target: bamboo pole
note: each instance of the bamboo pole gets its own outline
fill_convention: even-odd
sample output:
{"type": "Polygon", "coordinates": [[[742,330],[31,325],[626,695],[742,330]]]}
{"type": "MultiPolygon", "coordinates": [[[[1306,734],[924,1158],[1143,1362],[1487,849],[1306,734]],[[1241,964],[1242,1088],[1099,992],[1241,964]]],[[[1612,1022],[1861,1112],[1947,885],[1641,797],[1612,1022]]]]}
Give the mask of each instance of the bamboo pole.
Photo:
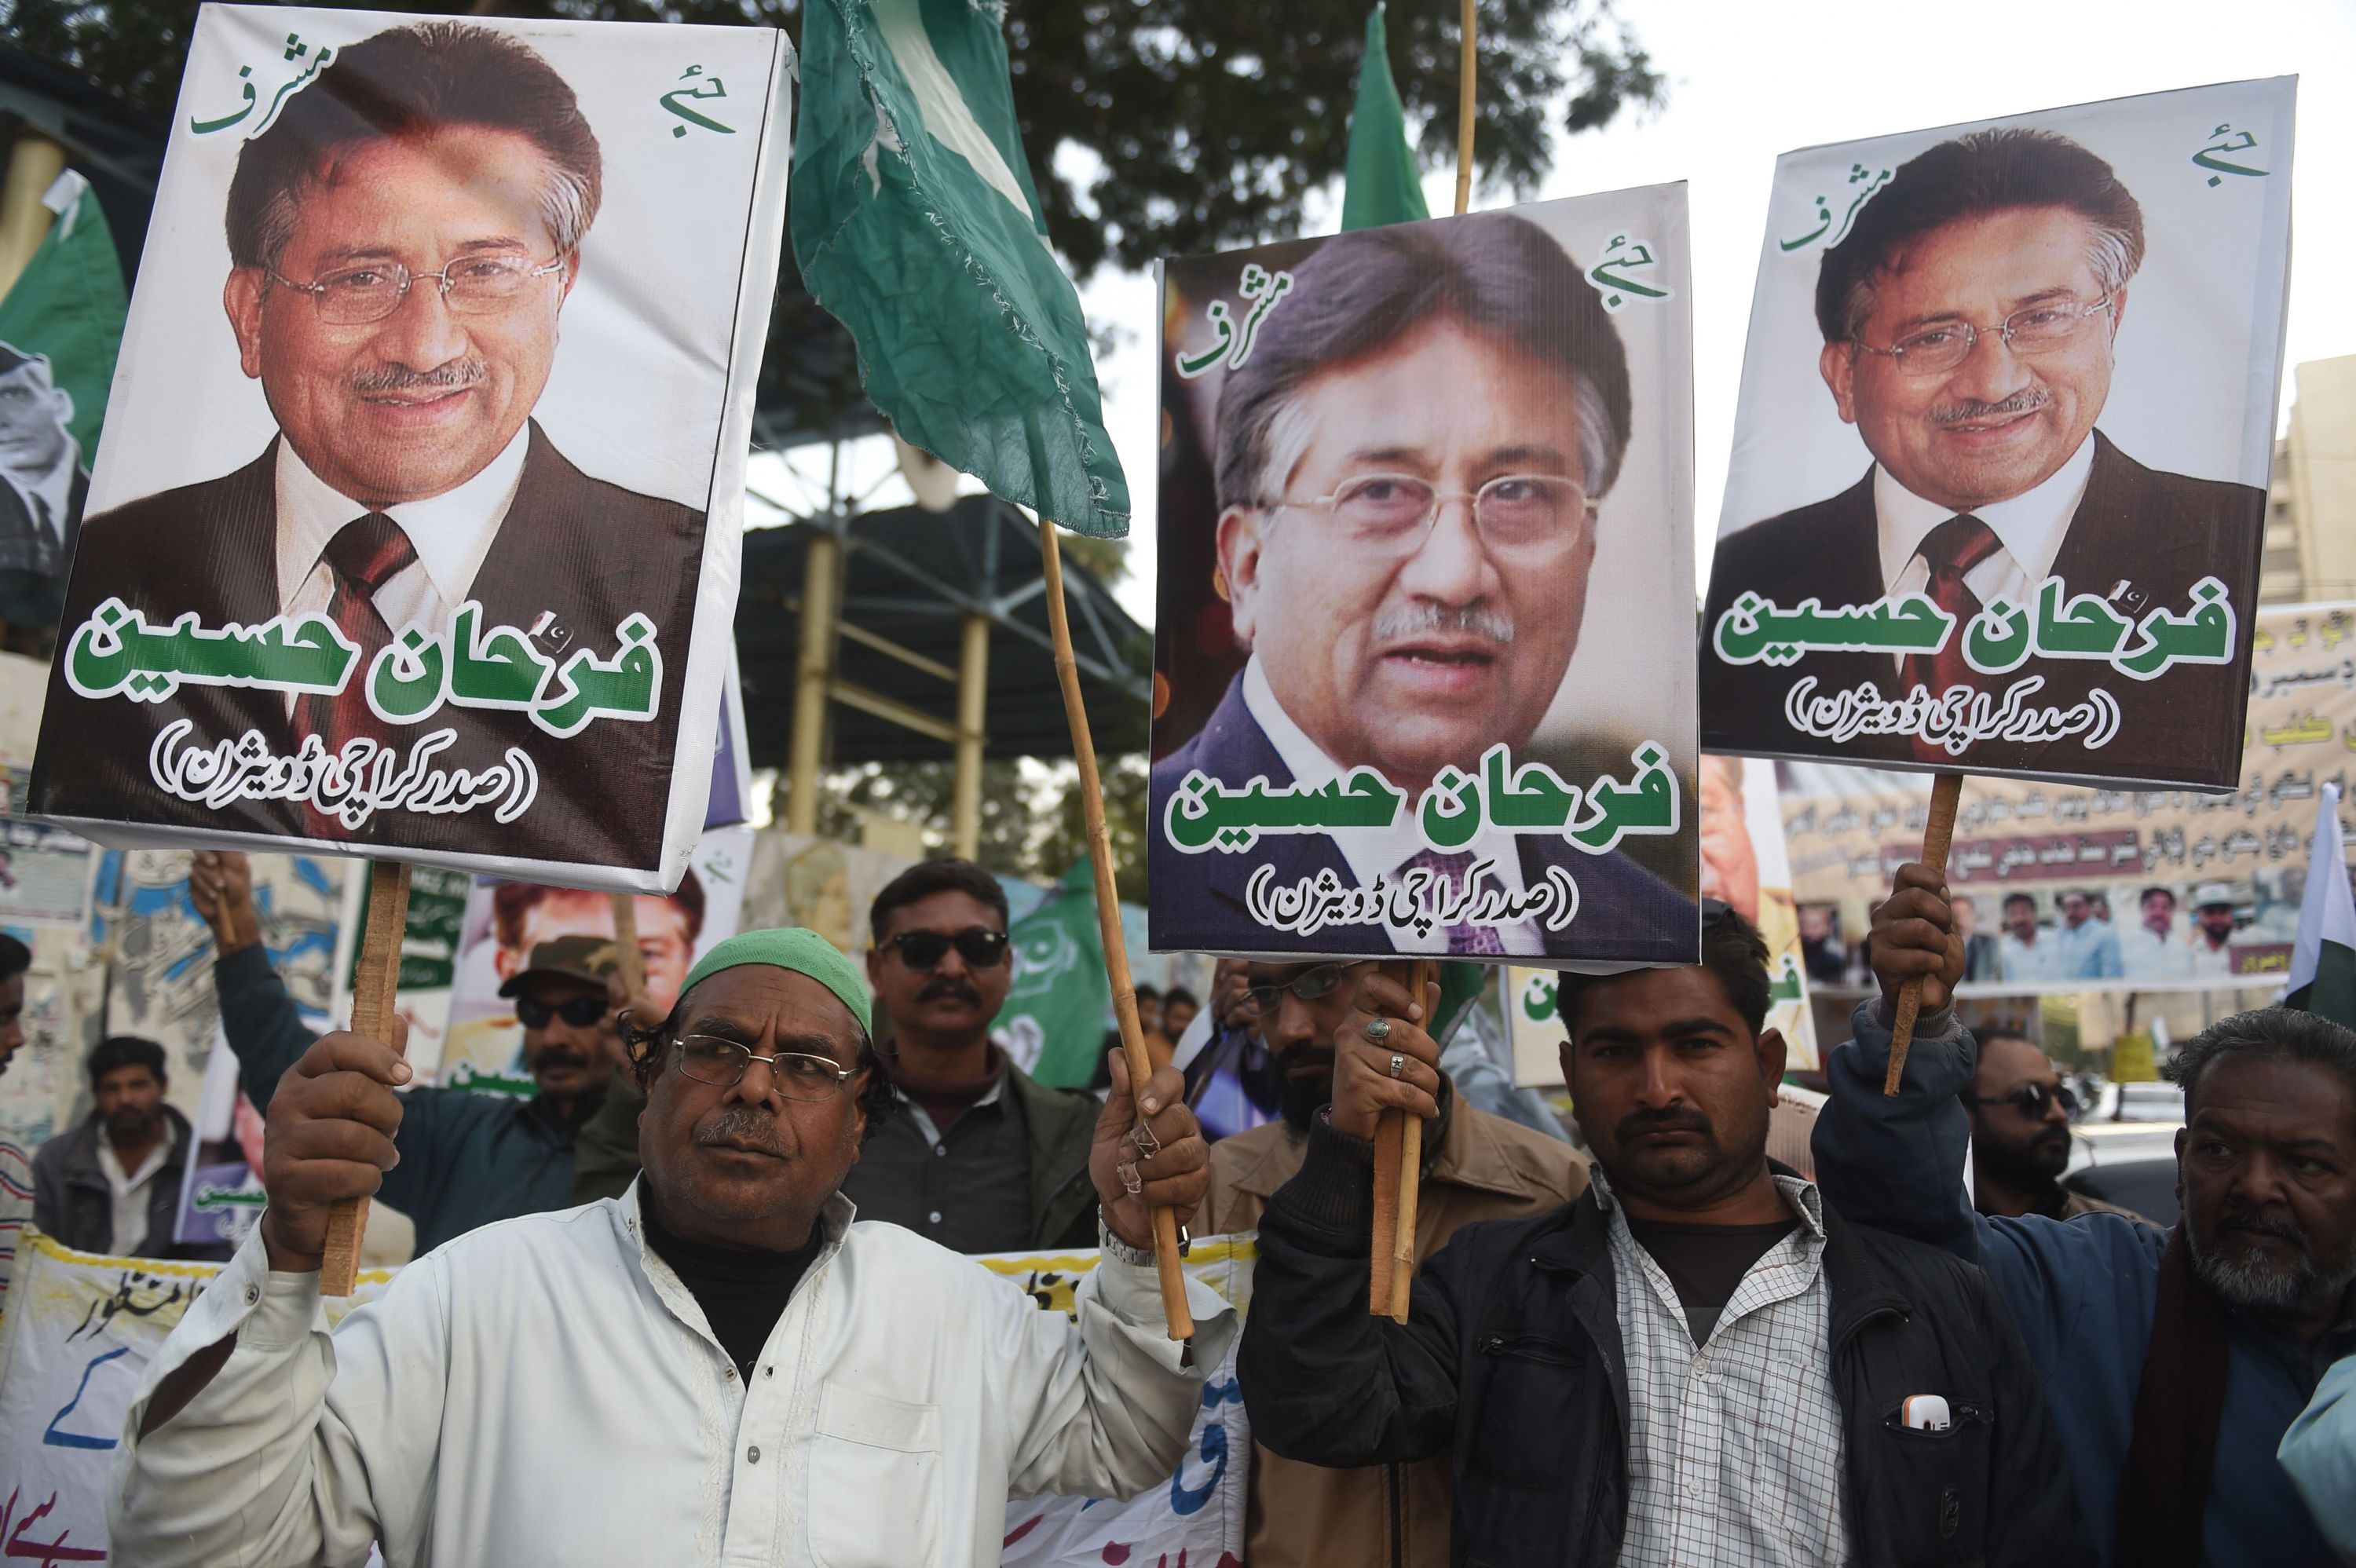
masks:
{"type": "MultiPolygon", "coordinates": [[[[1936,875],[1944,878],[1964,774],[1951,773],[1939,774],[1934,781],[1922,854],[1922,863],[1936,875]]],[[[1904,981],[1895,1004],[1891,1049],[1884,1086],[1885,1096],[1896,1098],[1920,1006],[1923,979],[1918,976],[1904,981]]]]}
{"type": "MultiPolygon", "coordinates": [[[[646,989],[646,973],[635,917],[635,895],[624,892],[610,894],[617,964],[626,994],[628,1006],[636,1007],[644,1001],[646,989]]],[[[640,1023],[651,1023],[659,1020],[640,1019],[640,1023]]]]}
{"type": "MultiPolygon", "coordinates": [[[[411,868],[407,863],[379,860],[369,862],[369,883],[363,935],[352,994],[351,1032],[390,1044],[394,1039],[394,1009],[411,885],[411,868]]],[[[330,1211],[320,1274],[322,1296],[348,1296],[354,1290],[369,1200],[361,1198],[337,1201],[330,1211]]]]}
{"type": "MultiPolygon", "coordinates": [[[[1055,525],[1043,511],[1039,522],[1046,600],[1056,668],[1078,769],[1084,816],[1103,946],[1118,1025],[1133,1092],[1141,1096],[1152,1072],[1143,1040],[1121,923],[1098,772],[1069,634],[1055,525]]],[[[1174,1213],[1166,1207],[1152,1209],[1156,1265],[1170,1339],[1182,1341],[1190,1339],[1194,1328],[1186,1302],[1174,1213]]]]}
{"type": "Polygon", "coordinates": [[[1476,0],[1462,0],[1461,10],[1459,152],[1454,212],[1461,216],[1468,211],[1473,167],[1472,157],[1475,133],[1476,0]]]}
{"type": "MultiPolygon", "coordinates": [[[[1394,1320],[1404,1324],[1408,1320],[1416,1256],[1419,1200],[1423,1157],[1423,1119],[1402,1115],[1400,1168],[1398,1175],[1396,1230],[1392,1256],[1392,1280],[1389,1295],[1389,1314],[1394,1320]]],[[[1439,990],[1437,960],[1424,959],[1415,964],[1412,991],[1423,1010],[1422,1027],[1428,1031],[1436,1027],[1439,990]]]]}

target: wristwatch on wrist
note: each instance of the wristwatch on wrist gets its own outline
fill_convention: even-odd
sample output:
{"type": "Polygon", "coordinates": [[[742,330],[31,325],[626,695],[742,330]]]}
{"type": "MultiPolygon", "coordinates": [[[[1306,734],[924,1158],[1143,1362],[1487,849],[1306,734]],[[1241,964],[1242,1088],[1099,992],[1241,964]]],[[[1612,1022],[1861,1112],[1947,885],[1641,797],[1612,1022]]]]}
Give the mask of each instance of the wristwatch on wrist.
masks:
{"type": "MultiPolygon", "coordinates": [[[[1119,1261],[1137,1265],[1150,1267],[1155,1266],[1155,1255],[1151,1248],[1141,1249],[1132,1246],[1113,1232],[1107,1222],[1100,1205],[1099,1211],[1099,1247],[1104,1253],[1119,1261]]],[[[1191,1246],[1191,1236],[1183,1225],[1179,1227],[1179,1256],[1188,1256],[1191,1246]]]]}

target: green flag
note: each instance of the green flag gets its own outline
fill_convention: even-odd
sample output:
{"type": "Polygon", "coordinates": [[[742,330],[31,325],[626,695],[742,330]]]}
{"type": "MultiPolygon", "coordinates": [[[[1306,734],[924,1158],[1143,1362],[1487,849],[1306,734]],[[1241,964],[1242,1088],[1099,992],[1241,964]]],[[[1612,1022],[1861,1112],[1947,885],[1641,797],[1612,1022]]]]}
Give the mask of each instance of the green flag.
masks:
{"type": "Polygon", "coordinates": [[[1366,22],[1365,50],[1350,125],[1342,227],[1349,230],[1430,218],[1415,158],[1408,143],[1403,108],[1388,62],[1384,6],[1378,3],[1366,22]]]}
{"type": "Polygon", "coordinates": [[[804,12],[801,61],[803,97],[791,178],[788,219],[793,251],[812,295],[848,328],[857,346],[867,394],[906,440],[983,481],[992,491],[1087,536],[1122,537],[1129,528],[1129,491],[1107,430],[1077,293],[1053,254],[1018,131],[999,8],[971,0],[812,0],[804,12]]]}
{"type": "Polygon", "coordinates": [[[1007,1000],[992,1029],[993,1035],[1043,1085],[1082,1088],[1091,1082],[1104,1048],[1111,996],[1095,899],[1092,864],[1085,857],[1067,873],[1055,894],[1009,929],[1016,969],[1007,1000]]]}
{"type": "Polygon", "coordinates": [[[48,197],[59,214],[23,272],[0,302],[0,343],[23,358],[45,357],[52,385],[70,395],[72,409],[66,427],[80,448],[80,465],[86,473],[94,455],[125,320],[127,297],[114,245],[95,196],[80,176],[69,170],[53,185],[48,197]]]}

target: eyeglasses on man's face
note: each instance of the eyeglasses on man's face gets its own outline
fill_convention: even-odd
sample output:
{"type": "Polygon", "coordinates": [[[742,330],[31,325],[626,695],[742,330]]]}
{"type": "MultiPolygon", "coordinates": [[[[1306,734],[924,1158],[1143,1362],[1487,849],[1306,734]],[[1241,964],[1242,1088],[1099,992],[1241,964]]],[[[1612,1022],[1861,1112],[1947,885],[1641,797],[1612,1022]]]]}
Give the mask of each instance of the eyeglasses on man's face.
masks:
{"type": "Polygon", "coordinates": [[[2049,1105],[2058,1102],[2066,1115],[2074,1115],[2079,1106],[2078,1096],[2067,1086],[2027,1083],[2000,1096],[1971,1096],[1973,1104],[1984,1105],[2010,1105],[2028,1120],[2040,1121],[2046,1118],[2049,1105]]]}
{"type": "Polygon", "coordinates": [[[695,1081],[724,1088],[737,1084],[754,1061],[766,1062],[776,1092],[787,1100],[814,1103],[835,1099],[858,1073],[858,1068],[843,1069],[831,1058],[797,1051],[761,1056],[741,1042],[709,1035],[687,1034],[676,1041],[681,1073],[695,1081]]]}
{"type": "Polygon", "coordinates": [[[454,315],[489,315],[510,309],[540,278],[566,270],[562,258],[539,264],[520,255],[489,254],[463,258],[436,272],[413,273],[401,261],[372,261],[337,268],[305,284],[271,270],[269,276],[282,287],[311,295],[323,322],[333,326],[367,325],[388,318],[399,308],[414,283],[430,280],[436,283],[443,301],[454,315]]]}
{"type": "Polygon", "coordinates": [[[1249,987],[1245,993],[1245,1000],[1258,1017],[1273,1018],[1288,995],[1310,1003],[1323,999],[1344,983],[1354,965],[1334,964],[1313,966],[1284,982],[1249,987]]]}
{"type": "Polygon", "coordinates": [[[969,968],[981,969],[995,966],[1004,958],[1010,940],[1005,933],[977,926],[953,933],[926,931],[904,932],[886,939],[886,944],[896,948],[904,964],[913,970],[928,970],[937,966],[953,946],[969,968]]]}
{"type": "Polygon", "coordinates": [[[1469,501],[1477,535],[1492,549],[1524,551],[1560,545],[1576,539],[1592,506],[1580,483],[1559,475],[1514,475],[1490,479],[1475,492],[1443,492],[1429,481],[1402,474],[1373,473],[1348,477],[1327,496],[1279,498],[1261,503],[1262,509],[1293,509],[1326,513],[1348,542],[1359,548],[1407,551],[1422,545],[1445,505],[1469,501]]]}
{"type": "Polygon", "coordinates": [[[1983,336],[1998,336],[2015,356],[2030,357],[2057,350],[2079,337],[2094,317],[2108,314],[2115,304],[2111,295],[2088,303],[2067,299],[2048,301],[2020,309],[1996,325],[1981,327],[1961,320],[1935,322],[1910,332],[1885,348],[1856,340],[1858,350],[1892,359],[1903,374],[1930,375],[1950,372],[1966,362],[1983,336]]]}

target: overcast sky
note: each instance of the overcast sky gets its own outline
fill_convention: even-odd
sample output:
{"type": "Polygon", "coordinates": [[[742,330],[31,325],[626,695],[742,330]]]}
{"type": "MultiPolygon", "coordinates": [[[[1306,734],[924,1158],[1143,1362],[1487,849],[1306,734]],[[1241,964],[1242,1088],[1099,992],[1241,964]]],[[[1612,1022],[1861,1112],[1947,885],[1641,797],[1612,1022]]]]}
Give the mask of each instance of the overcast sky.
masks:
{"type": "MultiPolygon", "coordinates": [[[[1690,182],[1696,343],[1697,538],[1715,535],[1753,280],[1775,155],[1798,147],[2217,81],[2293,73],[2300,74],[2294,194],[2294,245],[2283,411],[2290,401],[2289,366],[2356,352],[2356,5],[2348,0],[2244,0],[2233,5],[2172,0],[2049,0],[2037,6],[1937,7],[1890,0],[1622,0],[1621,10],[1672,83],[1665,110],[1560,144],[1541,198],[1680,179],[1690,182]]],[[[1141,623],[1153,622],[1155,425],[1153,289],[1147,276],[1103,272],[1082,294],[1092,323],[1121,328],[1122,344],[1101,363],[1109,422],[1136,499],[1132,576],[1119,595],[1141,623]]],[[[1434,171],[1424,188],[1435,214],[1452,210],[1452,171],[1434,171]]],[[[1338,228],[1337,202],[1313,208],[1309,233],[1338,228]]],[[[1475,191],[1474,208],[1506,205],[1504,194],[1475,191]]]]}

